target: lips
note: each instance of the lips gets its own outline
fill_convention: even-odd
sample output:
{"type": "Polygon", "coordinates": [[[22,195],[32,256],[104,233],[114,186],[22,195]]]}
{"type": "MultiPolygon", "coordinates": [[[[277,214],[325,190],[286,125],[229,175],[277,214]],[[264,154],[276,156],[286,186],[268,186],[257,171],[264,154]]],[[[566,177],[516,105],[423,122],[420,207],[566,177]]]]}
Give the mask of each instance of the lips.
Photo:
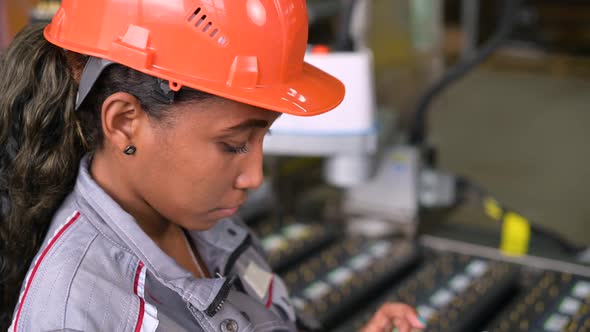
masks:
{"type": "Polygon", "coordinates": [[[213,214],[219,217],[224,218],[230,217],[237,213],[238,209],[239,208],[218,208],[213,211],[213,214]]]}
{"type": "Polygon", "coordinates": [[[245,203],[246,199],[245,198],[239,201],[235,204],[229,204],[223,207],[220,207],[217,209],[222,210],[227,210],[238,209],[245,203]]]}
{"type": "Polygon", "coordinates": [[[239,203],[234,205],[229,205],[226,207],[222,207],[214,209],[212,212],[216,214],[220,214],[225,216],[229,216],[233,215],[238,212],[239,207],[246,201],[244,200],[239,203]]]}
{"type": "Polygon", "coordinates": [[[238,210],[243,203],[241,204],[239,204],[226,207],[220,207],[213,210],[238,210]]]}
{"type": "Polygon", "coordinates": [[[240,205],[232,207],[223,207],[217,208],[214,210],[230,210],[237,209],[235,210],[239,209],[240,205]]]}

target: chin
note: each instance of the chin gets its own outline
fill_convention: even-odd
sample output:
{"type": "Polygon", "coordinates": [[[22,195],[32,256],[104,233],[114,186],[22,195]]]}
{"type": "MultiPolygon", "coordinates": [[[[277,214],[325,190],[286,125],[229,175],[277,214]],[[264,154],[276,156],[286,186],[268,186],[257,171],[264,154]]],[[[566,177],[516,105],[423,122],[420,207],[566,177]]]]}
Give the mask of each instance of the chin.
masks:
{"type": "Polygon", "coordinates": [[[214,227],[217,223],[217,220],[216,222],[206,223],[200,223],[196,225],[195,224],[191,224],[188,226],[183,226],[183,228],[189,231],[206,231],[214,227]]]}
{"type": "Polygon", "coordinates": [[[206,231],[216,226],[216,225],[222,218],[212,218],[208,216],[205,217],[201,216],[199,217],[191,218],[188,222],[180,224],[183,228],[189,231],[206,231]]]}
{"type": "Polygon", "coordinates": [[[229,218],[233,216],[237,213],[237,208],[232,209],[216,209],[211,211],[204,215],[200,214],[200,215],[189,219],[189,222],[183,223],[182,222],[181,226],[188,230],[193,231],[205,231],[210,229],[214,227],[217,223],[223,219],[229,218]]]}

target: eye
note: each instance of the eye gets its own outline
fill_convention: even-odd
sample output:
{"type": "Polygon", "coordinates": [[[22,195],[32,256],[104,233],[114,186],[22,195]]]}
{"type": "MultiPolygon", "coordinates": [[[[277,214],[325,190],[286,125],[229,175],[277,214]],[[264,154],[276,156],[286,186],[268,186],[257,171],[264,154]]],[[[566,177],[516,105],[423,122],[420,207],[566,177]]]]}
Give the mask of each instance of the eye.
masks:
{"type": "Polygon", "coordinates": [[[237,154],[244,154],[248,152],[248,148],[247,143],[242,145],[236,146],[231,144],[225,143],[221,143],[222,146],[224,151],[228,153],[237,154]]]}

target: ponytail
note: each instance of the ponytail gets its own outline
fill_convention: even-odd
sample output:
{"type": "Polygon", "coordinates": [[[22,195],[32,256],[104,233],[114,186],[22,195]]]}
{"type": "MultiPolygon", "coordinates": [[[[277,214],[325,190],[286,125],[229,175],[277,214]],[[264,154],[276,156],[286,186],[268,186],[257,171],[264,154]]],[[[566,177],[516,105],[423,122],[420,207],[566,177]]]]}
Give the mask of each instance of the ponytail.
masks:
{"type": "MultiPolygon", "coordinates": [[[[82,134],[74,110],[77,86],[66,51],[51,44],[43,38],[43,25],[31,25],[19,33],[0,59],[0,285],[4,286],[4,295],[1,301],[0,311],[8,320],[16,303],[23,279],[32,260],[41,245],[54,214],[68,194],[72,191],[78,171],[79,161],[86,151],[80,138],[82,134]]],[[[0,328],[8,322],[0,322],[0,328]]]]}

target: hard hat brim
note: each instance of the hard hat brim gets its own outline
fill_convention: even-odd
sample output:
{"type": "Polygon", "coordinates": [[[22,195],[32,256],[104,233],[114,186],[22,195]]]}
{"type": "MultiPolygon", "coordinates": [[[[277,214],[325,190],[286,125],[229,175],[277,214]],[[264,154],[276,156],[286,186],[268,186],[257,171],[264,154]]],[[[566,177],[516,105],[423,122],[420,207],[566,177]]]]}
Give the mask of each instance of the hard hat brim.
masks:
{"type": "Polygon", "coordinates": [[[303,69],[299,75],[283,84],[268,86],[257,86],[253,88],[233,88],[226,85],[205,84],[205,82],[187,80],[179,83],[192,88],[206,92],[228,99],[269,110],[299,116],[313,116],[327,112],[337,107],[343,100],[345,93],[345,86],[338,79],[310,64],[304,62],[303,69]]]}
{"type": "Polygon", "coordinates": [[[256,106],[275,111],[300,116],[309,116],[318,115],[329,111],[337,107],[343,101],[345,94],[345,87],[343,83],[335,77],[308,63],[304,63],[302,71],[298,78],[293,80],[282,86],[274,86],[267,89],[263,87],[260,96],[246,102],[256,106]]]}

